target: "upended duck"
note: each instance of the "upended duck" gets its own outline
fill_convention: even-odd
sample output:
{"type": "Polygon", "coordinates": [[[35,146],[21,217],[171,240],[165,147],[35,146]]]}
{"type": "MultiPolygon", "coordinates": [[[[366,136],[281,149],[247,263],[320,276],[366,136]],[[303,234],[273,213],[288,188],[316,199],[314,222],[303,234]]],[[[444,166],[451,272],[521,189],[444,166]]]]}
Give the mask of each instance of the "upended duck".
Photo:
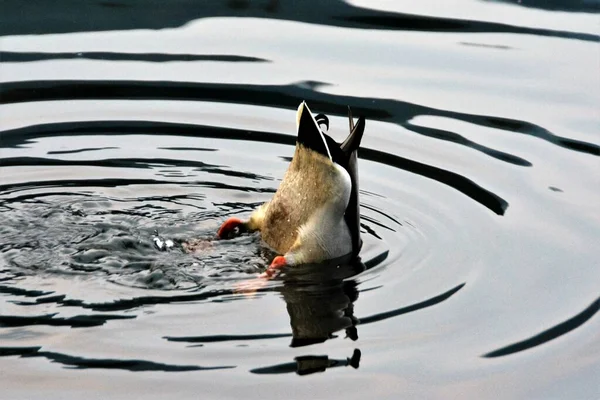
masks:
{"type": "Polygon", "coordinates": [[[320,129],[320,123],[328,126],[328,118],[320,113],[314,118],[306,103],[302,101],[297,112],[297,138],[294,156],[278,189],[271,200],[258,207],[246,221],[233,217],[225,221],[216,235],[223,240],[245,232],[260,231],[263,241],[280,255],[274,258],[266,272],[270,276],[281,267],[320,262],[350,255],[357,255],[361,247],[357,158],[357,153],[365,127],[365,118],[361,116],[355,124],[349,107],[350,134],[340,145],[320,129]]]}

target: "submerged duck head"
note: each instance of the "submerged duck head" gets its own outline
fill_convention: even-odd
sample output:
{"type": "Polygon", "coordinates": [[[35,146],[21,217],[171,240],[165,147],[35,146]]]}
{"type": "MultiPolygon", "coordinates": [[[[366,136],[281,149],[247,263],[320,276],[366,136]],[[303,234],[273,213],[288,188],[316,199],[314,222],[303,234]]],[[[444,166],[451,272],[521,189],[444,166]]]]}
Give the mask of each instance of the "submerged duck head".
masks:
{"type": "Polygon", "coordinates": [[[297,138],[294,156],[277,191],[271,200],[257,208],[246,222],[238,218],[231,218],[224,222],[217,234],[219,238],[229,238],[240,232],[260,231],[264,242],[282,256],[275,257],[267,273],[283,266],[319,262],[350,254],[357,255],[361,247],[358,184],[357,151],[364,133],[365,119],[361,116],[355,124],[349,108],[350,134],[340,145],[322,130],[320,125],[329,126],[328,118],[322,114],[313,116],[306,103],[302,101],[297,112],[297,138]]]}

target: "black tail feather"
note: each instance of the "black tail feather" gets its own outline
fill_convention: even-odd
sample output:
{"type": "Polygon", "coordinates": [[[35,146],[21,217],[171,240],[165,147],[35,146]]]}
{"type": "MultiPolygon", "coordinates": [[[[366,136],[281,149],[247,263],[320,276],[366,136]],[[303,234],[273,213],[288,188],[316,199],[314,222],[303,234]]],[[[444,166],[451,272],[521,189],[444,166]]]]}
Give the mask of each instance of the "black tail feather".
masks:
{"type": "Polygon", "coordinates": [[[348,155],[359,148],[361,142],[365,127],[366,123],[365,118],[361,116],[355,124],[353,119],[352,114],[350,107],[348,108],[349,116],[349,121],[350,133],[346,139],[342,142],[341,147],[342,151],[348,155]]]}
{"type": "Polygon", "coordinates": [[[311,114],[312,113],[304,101],[300,106],[298,112],[300,114],[298,117],[298,129],[297,142],[314,151],[332,160],[330,149],[324,134],[321,130],[317,122],[311,114]]]}

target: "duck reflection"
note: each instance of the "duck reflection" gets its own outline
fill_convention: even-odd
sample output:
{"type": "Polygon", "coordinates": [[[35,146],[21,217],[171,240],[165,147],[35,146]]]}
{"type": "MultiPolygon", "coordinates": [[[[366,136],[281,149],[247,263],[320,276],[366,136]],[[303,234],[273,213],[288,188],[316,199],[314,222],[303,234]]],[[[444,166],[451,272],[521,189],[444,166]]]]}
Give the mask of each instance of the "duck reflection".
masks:
{"type": "MultiPolygon", "coordinates": [[[[300,347],[322,342],[336,337],[335,332],[345,331],[345,336],[353,341],[358,339],[357,325],[359,321],[354,315],[354,303],[358,298],[357,282],[347,279],[365,270],[365,266],[358,257],[351,260],[346,258],[315,264],[307,264],[288,269],[283,277],[284,285],[279,290],[286,304],[292,330],[291,347],[300,347]]],[[[325,355],[308,355],[296,357],[293,362],[258,368],[249,371],[258,374],[275,374],[295,372],[300,376],[324,371],[334,367],[349,366],[358,369],[361,357],[360,349],[355,349],[352,355],[345,359],[332,359],[325,355]]]]}
{"type": "Polygon", "coordinates": [[[299,375],[306,375],[318,372],[323,372],[329,368],[350,366],[355,369],[358,369],[361,357],[361,353],[359,349],[355,349],[351,357],[346,358],[345,360],[337,359],[331,359],[327,356],[306,356],[296,357],[293,362],[258,368],[250,370],[251,373],[260,374],[278,374],[295,372],[299,375]]]}
{"type": "Polygon", "coordinates": [[[346,337],[354,341],[358,339],[357,325],[359,321],[354,315],[354,302],[359,298],[356,281],[347,279],[365,270],[365,265],[357,258],[351,260],[345,259],[316,264],[309,264],[290,268],[283,277],[284,285],[279,290],[286,304],[293,335],[291,347],[299,347],[322,342],[335,337],[334,332],[345,330],[346,337]]]}

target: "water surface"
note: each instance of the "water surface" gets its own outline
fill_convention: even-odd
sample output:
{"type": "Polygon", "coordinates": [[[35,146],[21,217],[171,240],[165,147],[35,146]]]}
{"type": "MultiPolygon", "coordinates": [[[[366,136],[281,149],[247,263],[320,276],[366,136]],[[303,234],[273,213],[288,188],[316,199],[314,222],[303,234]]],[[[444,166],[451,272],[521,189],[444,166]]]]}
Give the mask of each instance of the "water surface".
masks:
{"type": "Polygon", "coordinates": [[[522,2],[461,0],[446,2],[358,2],[225,1],[164,3],[156,1],[24,2],[8,0],[0,14],[0,80],[0,380],[6,398],[232,398],[443,398],[594,399],[600,397],[599,290],[598,245],[600,241],[600,55],[597,1],[522,2]],[[246,215],[273,195],[293,154],[296,106],[303,100],[330,119],[330,135],[340,141],[347,135],[347,107],[368,120],[360,154],[361,224],[364,243],[360,261],[310,267],[288,272],[250,296],[235,289],[264,270],[274,256],[254,234],[219,243],[212,240],[221,222],[232,215],[246,215]],[[158,251],[151,240],[156,232],[178,244],[171,252],[158,251]],[[192,238],[206,242],[194,255],[182,251],[179,244],[192,238]]]}

